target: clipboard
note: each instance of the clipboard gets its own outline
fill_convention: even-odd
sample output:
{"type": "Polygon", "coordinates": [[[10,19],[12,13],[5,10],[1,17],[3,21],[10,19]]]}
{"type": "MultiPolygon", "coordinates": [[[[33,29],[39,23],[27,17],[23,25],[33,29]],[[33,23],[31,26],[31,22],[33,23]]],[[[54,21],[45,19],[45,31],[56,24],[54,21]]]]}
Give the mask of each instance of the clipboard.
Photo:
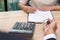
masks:
{"type": "Polygon", "coordinates": [[[29,13],[28,16],[28,22],[40,23],[43,23],[45,21],[43,20],[51,19],[52,20],[53,19],[53,15],[52,15],[51,11],[41,11],[37,10],[33,13],[29,13]]]}

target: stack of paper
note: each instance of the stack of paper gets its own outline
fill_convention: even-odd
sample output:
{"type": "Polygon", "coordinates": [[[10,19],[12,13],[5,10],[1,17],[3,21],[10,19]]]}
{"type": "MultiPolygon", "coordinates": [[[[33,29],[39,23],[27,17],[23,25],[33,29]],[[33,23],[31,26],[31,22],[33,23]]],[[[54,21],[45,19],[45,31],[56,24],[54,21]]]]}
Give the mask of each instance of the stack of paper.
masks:
{"type": "Polygon", "coordinates": [[[37,10],[33,13],[29,13],[28,21],[31,22],[42,22],[47,19],[53,19],[53,17],[50,11],[41,11],[37,10]]]}

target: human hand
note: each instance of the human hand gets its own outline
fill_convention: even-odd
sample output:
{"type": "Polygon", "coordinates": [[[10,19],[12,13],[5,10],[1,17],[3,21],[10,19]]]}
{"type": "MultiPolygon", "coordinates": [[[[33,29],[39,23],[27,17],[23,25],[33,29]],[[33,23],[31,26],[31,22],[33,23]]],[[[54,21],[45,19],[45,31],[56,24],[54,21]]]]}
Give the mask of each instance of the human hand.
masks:
{"type": "Polygon", "coordinates": [[[28,13],[32,13],[37,10],[36,9],[36,8],[29,6],[25,6],[25,11],[28,13]]]}
{"type": "Polygon", "coordinates": [[[53,34],[55,34],[57,27],[57,22],[56,24],[55,20],[49,20],[50,22],[50,24],[44,23],[43,30],[44,35],[53,34]]]}

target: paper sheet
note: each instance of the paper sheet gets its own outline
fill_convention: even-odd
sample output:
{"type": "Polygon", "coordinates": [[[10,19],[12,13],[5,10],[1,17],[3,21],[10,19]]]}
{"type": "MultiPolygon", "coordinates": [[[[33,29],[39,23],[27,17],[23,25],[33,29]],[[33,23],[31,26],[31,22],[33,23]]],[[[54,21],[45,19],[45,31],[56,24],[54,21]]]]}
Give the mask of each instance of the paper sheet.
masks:
{"type": "Polygon", "coordinates": [[[53,19],[53,17],[50,11],[41,11],[37,10],[33,13],[29,13],[28,21],[31,22],[42,22],[47,19],[53,19]]]}

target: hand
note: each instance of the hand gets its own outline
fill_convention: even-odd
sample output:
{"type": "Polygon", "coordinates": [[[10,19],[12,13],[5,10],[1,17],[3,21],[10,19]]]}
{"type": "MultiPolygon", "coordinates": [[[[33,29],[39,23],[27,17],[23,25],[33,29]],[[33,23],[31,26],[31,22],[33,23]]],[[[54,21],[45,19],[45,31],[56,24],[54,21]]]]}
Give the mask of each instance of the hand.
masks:
{"type": "Polygon", "coordinates": [[[37,10],[35,9],[37,8],[34,8],[30,6],[25,6],[26,9],[24,10],[28,13],[31,13],[37,10]]]}
{"type": "Polygon", "coordinates": [[[50,22],[50,24],[44,23],[43,30],[44,35],[53,34],[55,34],[57,27],[57,22],[56,24],[55,20],[49,20],[50,22]]]}
{"type": "Polygon", "coordinates": [[[39,8],[40,11],[45,11],[54,10],[53,6],[47,6],[39,8]]]}

